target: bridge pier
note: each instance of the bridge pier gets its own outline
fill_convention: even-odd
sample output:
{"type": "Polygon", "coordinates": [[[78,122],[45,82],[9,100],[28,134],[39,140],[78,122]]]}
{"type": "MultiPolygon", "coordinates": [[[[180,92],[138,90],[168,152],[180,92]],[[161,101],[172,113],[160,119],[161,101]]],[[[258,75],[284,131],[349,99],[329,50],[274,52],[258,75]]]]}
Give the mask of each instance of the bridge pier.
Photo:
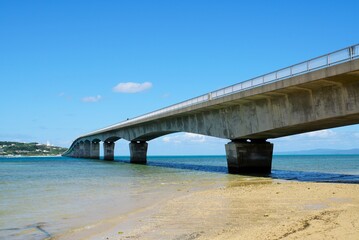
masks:
{"type": "Polygon", "coordinates": [[[115,143],[113,142],[105,142],[103,143],[104,149],[104,160],[114,160],[114,151],[115,143]]]}
{"type": "Polygon", "coordinates": [[[79,143],[76,143],[75,148],[74,146],[74,151],[73,155],[75,158],[79,158],[80,156],[80,147],[79,143]]]}
{"type": "Polygon", "coordinates": [[[273,144],[268,142],[264,139],[255,139],[248,142],[245,140],[235,140],[225,145],[228,169],[228,173],[235,173],[266,174],[270,173],[272,164],[273,144]]]}
{"type": "Polygon", "coordinates": [[[64,156],[66,156],[76,158],[76,148],[77,144],[74,144],[72,151],[68,152],[70,153],[64,156]]]}
{"type": "Polygon", "coordinates": [[[90,158],[95,159],[99,159],[100,157],[100,146],[99,142],[91,142],[90,149],[90,158]]]}
{"type": "Polygon", "coordinates": [[[147,162],[147,153],[148,143],[146,142],[138,141],[140,142],[135,141],[131,141],[130,145],[129,143],[130,151],[130,161],[131,163],[140,164],[146,164],[147,162]]]}
{"type": "Polygon", "coordinates": [[[90,152],[91,142],[87,140],[84,142],[83,149],[84,149],[83,152],[83,156],[81,157],[86,158],[90,158],[90,152]]]}
{"type": "Polygon", "coordinates": [[[79,145],[79,149],[78,158],[84,158],[84,143],[82,140],[79,145]]]}

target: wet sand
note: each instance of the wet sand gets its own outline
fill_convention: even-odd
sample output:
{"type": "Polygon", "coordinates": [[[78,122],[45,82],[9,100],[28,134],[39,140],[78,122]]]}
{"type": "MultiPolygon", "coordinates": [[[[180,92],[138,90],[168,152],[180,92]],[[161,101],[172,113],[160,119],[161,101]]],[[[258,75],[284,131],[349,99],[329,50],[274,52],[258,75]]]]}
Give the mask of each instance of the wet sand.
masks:
{"type": "Polygon", "coordinates": [[[250,182],[230,181],[227,186],[215,187],[205,190],[189,191],[187,186],[177,189],[178,193],[161,201],[117,218],[105,220],[94,225],[74,230],[64,235],[55,238],[60,239],[162,239],[186,240],[197,239],[348,239],[359,239],[359,184],[313,183],[282,181],[263,179],[263,180],[250,182]]]}

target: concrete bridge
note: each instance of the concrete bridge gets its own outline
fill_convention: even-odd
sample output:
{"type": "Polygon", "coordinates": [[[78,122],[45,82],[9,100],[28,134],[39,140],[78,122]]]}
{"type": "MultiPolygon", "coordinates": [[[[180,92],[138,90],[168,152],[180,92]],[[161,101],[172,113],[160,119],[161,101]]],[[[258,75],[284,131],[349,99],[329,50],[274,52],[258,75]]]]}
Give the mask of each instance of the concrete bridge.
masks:
{"type": "Polygon", "coordinates": [[[267,141],[269,139],[329,128],[359,123],[359,45],[356,45],[328,54],[243,82],[177,104],[83,135],[75,140],[64,156],[80,158],[100,158],[100,142],[104,143],[104,160],[113,160],[115,142],[121,138],[130,141],[130,163],[146,164],[148,141],[164,135],[179,132],[188,132],[229,139],[229,143],[225,145],[229,173],[267,173],[271,171],[273,144],[267,141]]]}

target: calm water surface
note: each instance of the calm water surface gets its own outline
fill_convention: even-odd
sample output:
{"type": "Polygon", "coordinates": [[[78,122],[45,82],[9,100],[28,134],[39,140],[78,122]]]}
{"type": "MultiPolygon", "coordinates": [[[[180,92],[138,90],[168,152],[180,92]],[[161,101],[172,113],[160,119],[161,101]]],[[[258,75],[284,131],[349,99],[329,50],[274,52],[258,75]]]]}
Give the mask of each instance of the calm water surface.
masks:
{"type": "Polygon", "coordinates": [[[224,156],[192,156],[170,157],[149,157],[147,166],[130,164],[127,157],[119,157],[114,163],[101,160],[77,159],[61,157],[42,157],[0,158],[0,239],[46,239],[71,229],[93,224],[104,219],[127,214],[155,203],[169,197],[178,195],[182,192],[209,188],[215,186],[227,186],[234,182],[243,181],[261,181],[271,179],[282,179],[304,181],[359,183],[359,156],[331,156],[275,156],[273,160],[273,170],[271,175],[266,178],[234,175],[227,174],[226,160],[224,156]]]}

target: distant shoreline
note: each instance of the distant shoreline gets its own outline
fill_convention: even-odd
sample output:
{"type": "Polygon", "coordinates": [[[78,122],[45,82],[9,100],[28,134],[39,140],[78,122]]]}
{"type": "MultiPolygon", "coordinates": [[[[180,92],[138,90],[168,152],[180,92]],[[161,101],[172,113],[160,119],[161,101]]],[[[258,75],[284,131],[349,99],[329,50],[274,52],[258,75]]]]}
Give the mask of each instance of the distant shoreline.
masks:
{"type": "Polygon", "coordinates": [[[60,155],[68,149],[48,144],[41,144],[36,142],[26,143],[21,142],[5,141],[0,141],[0,156],[15,157],[19,157],[36,156],[34,157],[43,156],[55,156],[60,155]]]}
{"type": "Polygon", "coordinates": [[[60,157],[63,155],[59,154],[61,155],[0,155],[0,158],[15,158],[30,157],[28,158],[32,157],[30,158],[37,157],[60,157]]]}
{"type": "Polygon", "coordinates": [[[275,155],[359,155],[359,149],[343,149],[345,150],[337,149],[312,149],[310,150],[295,151],[291,151],[281,152],[275,153],[275,155]]]}

